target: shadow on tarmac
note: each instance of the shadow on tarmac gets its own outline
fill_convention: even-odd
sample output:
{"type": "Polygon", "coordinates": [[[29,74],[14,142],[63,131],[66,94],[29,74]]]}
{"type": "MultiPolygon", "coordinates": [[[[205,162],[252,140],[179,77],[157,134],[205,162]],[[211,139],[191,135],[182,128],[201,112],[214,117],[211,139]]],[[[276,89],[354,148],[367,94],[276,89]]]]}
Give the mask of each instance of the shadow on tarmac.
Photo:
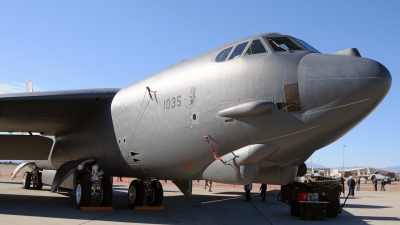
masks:
{"type": "Polygon", "coordinates": [[[355,204],[351,204],[347,205],[346,203],[345,207],[348,208],[356,208],[371,209],[379,209],[388,208],[392,208],[394,207],[387,206],[373,205],[355,204]]]}
{"type": "MultiPolygon", "coordinates": [[[[77,224],[89,221],[122,222],[130,223],[159,224],[244,224],[291,224],[295,223],[306,224],[319,221],[303,221],[296,217],[291,216],[289,206],[275,199],[279,191],[275,190],[267,192],[267,202],[262,202],[258,192],[252,192],[252,201],[248,202],[244,201],[244,192],[226,191],[217,189],[210,192],[197,188],[191,199],[186,198],[177,190],[164,190],[164,211],[137,211],[128,207],[127,198],[127,186],[119,185],[114,185],[113,211],[81,211],[76,208],[73,194],[66,192],[56,194],[42,193],[50,191],[48,187],[41,191],[21,189],[9,194],[0,193],[0,215],[13,215],[17,221],[19,216],[31,216],[53,224],[58,223],[56,219],[68,219],[68,224],[74,224],[75,219],[77,224]]],[[[399,221],[399,218],[393,217],[355,216],[346,212],[346,208],[365,208],[370,209],[385,208],[381,206],[357,205],[347,204],[342,214],[333,219],[329,218],[323,224],[367,224],[366,220],[399,221]]],[[[12,186],[19,189],[19,184],[14,182],[12,186]]],[[[0,182],[5,185],[10,185],[6,182],[0,182]]]]}

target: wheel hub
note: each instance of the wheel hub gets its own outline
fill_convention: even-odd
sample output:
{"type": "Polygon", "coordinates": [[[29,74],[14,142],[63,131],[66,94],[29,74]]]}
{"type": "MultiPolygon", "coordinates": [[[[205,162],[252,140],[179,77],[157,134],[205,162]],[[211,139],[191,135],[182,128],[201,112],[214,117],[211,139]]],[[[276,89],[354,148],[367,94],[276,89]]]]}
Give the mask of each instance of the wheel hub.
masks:
{"type": "Polygon", "coordinates": [[[136,188],[133,186],[132,185],[129,189],[129,202],[131,203],[135,203],[137,193],[136,192],[136,188]]]}
{"type": "Polygon", "coordinates": [[[76,202],[79,203],[80,203],[81,199],[82,191],[81,185],[79,183],[76,188],[76,202]]]}

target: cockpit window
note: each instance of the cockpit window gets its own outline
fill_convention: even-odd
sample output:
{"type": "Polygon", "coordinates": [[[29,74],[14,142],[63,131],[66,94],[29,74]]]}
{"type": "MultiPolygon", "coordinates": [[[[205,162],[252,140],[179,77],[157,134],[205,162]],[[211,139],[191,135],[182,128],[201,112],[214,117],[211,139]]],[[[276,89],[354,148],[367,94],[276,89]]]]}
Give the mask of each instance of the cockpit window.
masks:
{"type": "Polygon", "coordinates": [[[270,44],[274,51],[289,51],[289,52],[293,50],[304,50],[303,47],[302,47],[287,37],[270,37],[266,38],[266,39],[269,44],[270,44]]]}
{"type": "Polygon", "coordinates": [[[225,61],[225,60],[231,51],[233,47],[228,47],[230,48],[227,48],[222,51],[218,54],[216,58],[216,62],[220,62],[225,61]]]}
{"type": "Polygon", "coordinates": [[[242,43],[236,46],[236,47],[233,52],[229,58],[229,60],[237,57],[240,56],[247,45],[248,42],[243,42],[245,43],[242,43]]]}
{"type": "Polygon", "coordinates": [[[246,52],[246,55],[249,55],[262,53],[266,53],[265,47],[263,45],[259,39],[255,40],[251,43],[251,44],[246,52]]]}
{"type": "Polygon", "coordinates": [[[293,37],[292,38],[298,42],[312,52],[316,53],[320,53],[319,51],[310,45],[306,42],[300,39],[293,37]]]}

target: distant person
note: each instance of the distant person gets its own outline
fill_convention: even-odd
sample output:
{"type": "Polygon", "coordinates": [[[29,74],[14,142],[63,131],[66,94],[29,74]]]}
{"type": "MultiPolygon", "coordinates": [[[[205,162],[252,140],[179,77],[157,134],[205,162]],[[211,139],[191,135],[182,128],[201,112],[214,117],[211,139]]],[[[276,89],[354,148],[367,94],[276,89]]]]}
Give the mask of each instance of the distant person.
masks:
{"type": "Polygon", "coordinates": [[[244,188],[246,195],[246,200],[244,201],[250,201],[251,199],[250,192],[252,189],[252,183],[250,182],[249,184],[245,185],[244,184],[244,188]]]}
{"type": "Polygon", "coordinates": [[[204,188],[205,190],[208,186],[209,188],[208,180],[205,180],[205,184],[204,188]]]}
{"type": "Polygon", "coordinates": [[[349,195],[352,197],[354,197],[354,189],[356,185],[356,183],[351,175],[347,183],[349,188],[349,195]]]}
{"type": "Polygon", "coordinates": [[[342,196],[345,196],[345,188],[344,183],[345,179],[342,177],[341,176],[340,180],[342,187],[342,196]]]}
{"type": "Polygon", "coordinates": [[[267,187],[266,184],[262,184],[260,188],[261,193],[260,194],[263,202],[264,200],[265,202],[266,195],[266,191],[267,187]]]}
{"type": "Polygon", "coordinates": [[[386,184],[385,180],[382,180],[381,183],[381,191],[385,191],[385,184],[386,184]]]}
{"type": "Polygon", "coordinates": [[[361,182],[360,178],[357,178],[356,183],[357,192],[358,191],[360,191],[360,182],[361,182]]]}
{"type": "Polygon", "coordinates": [[[208,186],[209,188],[209,192],[211,192],[212,185],[212,181],[205,180],[205,184],[204,188],[205,190],[208,186]]]}
{"type": "Polygon", "coordinates": [[[391,185],[391,178],[388,178],[387,183],[387,184],[389,187],[389,191],[391,191],[392,190],[391,185]]]}
{"type": "Polygon", "coordinates": [[[374,190],[377,191],[377,182],[378,184],[377,179],[373,179],[373,181],[372,181],[374,186],[374,190]]]}

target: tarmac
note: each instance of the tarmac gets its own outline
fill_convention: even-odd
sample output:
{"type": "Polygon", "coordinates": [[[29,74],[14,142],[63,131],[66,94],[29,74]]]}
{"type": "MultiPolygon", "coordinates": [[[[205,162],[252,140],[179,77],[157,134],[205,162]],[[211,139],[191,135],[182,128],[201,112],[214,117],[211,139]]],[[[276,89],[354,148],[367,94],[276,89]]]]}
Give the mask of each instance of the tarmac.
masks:
{"type": "Polygon", "coordinates": [[[213,187],[211,193],[201,185],[194,181],[192,198],[187,198],[174,186],[169,182],[164,185],[164,210],[156,211],[140,211],[129,208],[127,201],[128,182],[115,182],[113,186],[114,192],[113,203],[114,211],[86,211],[80,210],[75,206],[74,195],[66,190],[62,190],[58,193],[50,193],[50,186],[44,186],[42,190],[21,189],[23,180],[19,177],[13,181],[3,176],[0,179],[0,224],[38,224],[42,225],[49,224],[88,224],[205,224],[209,225],[214,224],[325,224],[400,224],[400,191],[369,191],[363,190],[355,192],[355,197],[348,199],[342,213],[335,218],[328,218],[324,221],[302,220],[291,215],[289,206],[275,199],[280,191],[269,186],[267,193],[266,201],[262,202],[257,188],[253,188],[251,201],[244,201],[244,192],[240,186],[229,185],[213,187]]]}

